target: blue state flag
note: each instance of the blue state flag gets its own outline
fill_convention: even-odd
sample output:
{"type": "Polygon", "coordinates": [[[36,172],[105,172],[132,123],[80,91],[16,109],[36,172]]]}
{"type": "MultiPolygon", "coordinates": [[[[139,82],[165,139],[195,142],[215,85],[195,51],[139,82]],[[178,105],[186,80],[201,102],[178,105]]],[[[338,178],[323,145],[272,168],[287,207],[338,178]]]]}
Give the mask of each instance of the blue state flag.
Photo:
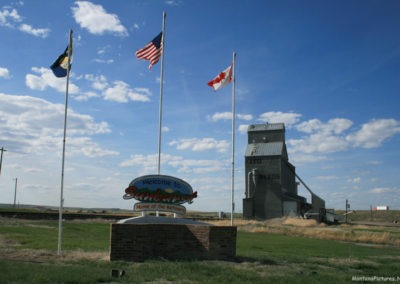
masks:
{"type": "MultiPolygon", "coordinates": [[[[56,77],[63,77],[67,76],[68,60],[68,46],[66,49],[57,59],[50,67],[56,77]]],[[[72,56],[72,51],[71,53],[71,58],[72,56]]],[[[71,63],[70,66],[71,68],[71,63]]]]}

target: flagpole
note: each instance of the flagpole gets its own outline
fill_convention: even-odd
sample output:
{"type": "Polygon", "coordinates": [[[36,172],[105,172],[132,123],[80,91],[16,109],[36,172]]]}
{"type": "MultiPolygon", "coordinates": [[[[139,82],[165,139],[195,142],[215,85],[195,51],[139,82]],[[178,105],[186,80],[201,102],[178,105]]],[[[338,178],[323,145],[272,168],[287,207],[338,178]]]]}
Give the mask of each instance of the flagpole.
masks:
{"type": "Polygon", "coordinates": [[[234,222],[234,216],[233,218],[234,212],[235,208],[234,210],[235,205],[234,200],[234,164],[235,144],[235,88],[236,80],[235,75],[236,65],[235,67],[236,54],[237,53],[233,52],[233,59],[232,68],[233,68],[232,75],[232,105],[232,170],[231,191],[231,226],[233,226],[234,222]]]}
{"type": "Polygon", "coordinates": [[[165,25],[166,15],[165,11],[163,11],[162,32],[162,38],[161,45],[162,51],[161,58],[160,85],[160,95],[159,116],[159,123],[158,144],[158,175],[160,175],[160,171],[161,153],[161,143],[162,123],[162,114],[163,94],[163,85],[164,65],[164,56],[165,48],[164,44],[165,34],[165,25]]]}
{"type": "Polygon", "coordinates": [[[63,197],[64,183],[64,176],[65,154],[66,139],[67,121],[68,100],[69,84],[70,66],[72,51],[72,28],[69,33],[68,53],[68,57],[66,87],[65,105],[64,120],[64,126],[63,143],[62,158],[61,181],[60,199],[59,214],[59,219],[58,242],[58,250],[57,255],[61,256],[62,229],[62,223],[63,205],[64,201],[63,197]]]}

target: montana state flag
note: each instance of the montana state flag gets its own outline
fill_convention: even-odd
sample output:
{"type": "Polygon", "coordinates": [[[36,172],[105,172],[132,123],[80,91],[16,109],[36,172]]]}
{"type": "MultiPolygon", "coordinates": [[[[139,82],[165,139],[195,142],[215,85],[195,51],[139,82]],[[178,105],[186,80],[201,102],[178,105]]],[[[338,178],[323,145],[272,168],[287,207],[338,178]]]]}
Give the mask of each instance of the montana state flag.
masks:
{"type": "MultiPolygon", "coordinates": [[[[63,54],[60,55],[57,59],[50,67],[56,77],[63,77],[67,76],[68,60],[68,47],[67,47],[63,54]]],[[[71,53],[71,58],[72,56],[72,51],[71,53]]]]}

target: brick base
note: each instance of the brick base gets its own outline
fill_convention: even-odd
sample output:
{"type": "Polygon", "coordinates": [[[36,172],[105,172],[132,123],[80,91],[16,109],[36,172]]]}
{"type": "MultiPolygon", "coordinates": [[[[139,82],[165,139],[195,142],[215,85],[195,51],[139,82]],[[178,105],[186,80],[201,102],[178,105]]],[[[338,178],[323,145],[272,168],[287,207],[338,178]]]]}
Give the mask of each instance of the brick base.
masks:
{"type": "Polygon", "coordinates": [[[236,257],[236,240],[237,228],[225,226],[189,225],[185,224],[111,224],[110,257],[110,261],[143,261],[150,258],[163,258],[172,260],[183,259],[209,259],[228,260],[236,257]]]}

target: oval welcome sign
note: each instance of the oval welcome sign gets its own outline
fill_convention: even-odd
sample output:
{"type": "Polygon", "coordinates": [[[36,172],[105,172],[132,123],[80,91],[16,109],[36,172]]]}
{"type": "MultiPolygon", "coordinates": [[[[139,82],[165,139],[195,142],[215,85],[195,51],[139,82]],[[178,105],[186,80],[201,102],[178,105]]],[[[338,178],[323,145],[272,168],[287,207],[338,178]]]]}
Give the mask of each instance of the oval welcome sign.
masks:
{"type": "Polygon", "coordinates": [[[193,192],[192,187],[187,182],[175,177],[164,175],[148,175],[140,177],[133,180],[125,190],[124,199],[131,199],[133,198],[141,202],[154,203],[181,204],[187,202],[192,204],[193,199],[197,197],[197,192],[193,192]]]}

